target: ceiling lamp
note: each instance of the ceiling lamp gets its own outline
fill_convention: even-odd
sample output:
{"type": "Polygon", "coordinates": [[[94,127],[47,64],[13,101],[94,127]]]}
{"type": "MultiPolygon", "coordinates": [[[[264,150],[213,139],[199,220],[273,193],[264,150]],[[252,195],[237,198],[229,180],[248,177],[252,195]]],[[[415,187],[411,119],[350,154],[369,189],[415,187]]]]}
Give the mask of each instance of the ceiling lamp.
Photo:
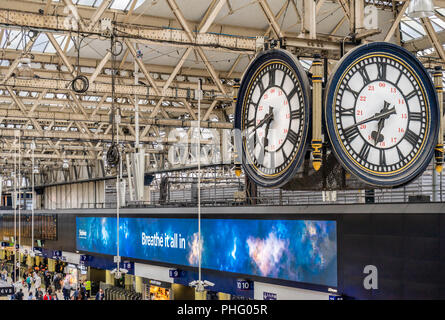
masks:
{"type": "Polygon", "coordinates": [[[63,159],[63,164],[62,165],[63,169],[68,169],[69,168],[69,164],[67,159],[63,159]]]}
{"type": "Polygon", "coordinates": [[[434,15],[434,7],[433,0],[411,0],[407,10],[406,15],[412,18],[421,18],[430,17],[434,15]]]}
{"type": "Polygon", "coordinates": [[[29,77],[29,78],[33,76],[33,72],[31,66],[32,58],[29,56],[24,56],[19,59],[19,64],[17,69],[18,73],[18,76],[23,77],[29,77]]]}

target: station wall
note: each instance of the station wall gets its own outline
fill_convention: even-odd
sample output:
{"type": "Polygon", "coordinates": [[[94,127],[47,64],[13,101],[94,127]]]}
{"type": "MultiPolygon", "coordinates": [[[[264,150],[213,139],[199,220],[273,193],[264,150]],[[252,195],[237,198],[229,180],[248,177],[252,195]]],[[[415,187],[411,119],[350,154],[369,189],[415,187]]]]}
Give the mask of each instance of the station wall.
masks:
{"type": "MultiPolygon", "coordinates": [[[[337,223],[338,261],[338,293],[352,299],[445,299],[445,276],[442,272],[445,268],[445,205],[440,203],[428,204],[360,205],[278,207],[205,208],[202,216],[224,218],[223,212],[230,212],[230,217],[239,216],[244,218],[307,219],[335,219],[337,223]],[[366,276],[363,269],[368,265],[375,265],[378,271],[378,289],[365,290],[362,282],[366,276]]],[[[58,213],[58,241],[45,241],[45,247],[70,252],[76,252],[76,216],[114,216],[114,210],[78,210],[46,211],[51,214],[58,213]]],[[[196,208],[176,208],[150,209],[122,209],[122,216],[153,217],[169,217],[196,214],[196,208]]],[[[313,289],[304,284],[289,282],[278,283],[272,279],[255,279],[256,282],[301,289],[313,289]]],[[[137,260],[140,270],[153,271],[142,262],[137,260]]],[[[29,245],[29,239],[22,239],[23,244],[29,245]]],[[[164,268],[169,266],[150,262],[164,268]]],[[[327,288],[315,289],[327,292],[327,288]]],[[[0,216],[11,212],[1,212],[0,216]]],[[[0,236],[3,240],[1,231],[0,236]]]]}

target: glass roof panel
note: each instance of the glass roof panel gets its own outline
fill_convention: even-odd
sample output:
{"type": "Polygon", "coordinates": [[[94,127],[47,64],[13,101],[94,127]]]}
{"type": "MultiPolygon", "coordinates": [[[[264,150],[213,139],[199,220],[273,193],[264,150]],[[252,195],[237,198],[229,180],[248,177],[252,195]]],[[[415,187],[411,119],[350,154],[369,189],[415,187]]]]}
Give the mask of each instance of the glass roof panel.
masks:
{"type": "Polygon", "coordinates": [[[119,10],[124,10],[128,7],[129,3],[133,0],[114,0],[110,6],[109,8],[119,10]]]}
{"type": "Polygon", "coordinates": [[[48,39],[45,33],[40,33],[40,34],[34,44],[33,47],[32,51],[43,52],[44,52],[49,40],[48,39]]]}
{"type": "Polygon", "coordinates": [[[417,21],[409,18],[408,19],[404,19],[403,22],[407,25],[413,30],[418,33],[419,38],[420,37],[426,34],[425,33],[423,26],[417,21]]]}
{"type": "Polygon", "coordinates": [[[142,5],[146,0],[137,0],[137,2],[135,6],[135,9],[142,5]]]}
{"type": "Polygon", "coordinates": [[[77,3],[75,4],[89,6],[93,6],[95,4],[96,0],[77,0],[77,3]]]}

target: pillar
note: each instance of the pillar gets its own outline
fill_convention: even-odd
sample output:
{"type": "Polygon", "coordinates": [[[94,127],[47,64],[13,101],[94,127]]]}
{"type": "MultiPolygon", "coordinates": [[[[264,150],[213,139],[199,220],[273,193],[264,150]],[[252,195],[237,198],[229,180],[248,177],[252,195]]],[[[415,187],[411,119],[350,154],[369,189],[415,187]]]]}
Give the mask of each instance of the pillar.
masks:
{"type": "Polygon", "coordinates": [[[203,292],[199,292],[195,290],[195,300],[206,300],[206,296],[207,292],[204,290],[203,292]]]}
{"type": "Polygon", "coordinates": [[[27,257],[26,263],[28,267],[32,267],[33,265],[33,259],[29,254],[27,257]]]}
{"type": "Polygon", "coordinates": [[[114,277],[110,270],[106,270],[106,284],[113,285],[114,285],[114,277]]]}
{"type": "Polygon", "coordinates": [[[50,258],[48,258],[48,270],[51,272],[55,272],[55,260],[54,260],[50,258]]]}
{"type": "Polygon", "coordinates": [[[133,288],[133,276],[128,274],[125,274],[124,277],[124,283],[125,289],[130,290],[133,288]]]}
{"type": "Polygon", "coordinates": [[[218,299],[221,300],[229,300],[231,299],[231,295],[229,294],[224,293],[220,292],[218,292],[218,299]]]}
{"type": "Polygon", "coordinates": [[[135,277],[135,291],[138,293],[143,293],[143,284],[142,277],[136,276],[135,277]]]}

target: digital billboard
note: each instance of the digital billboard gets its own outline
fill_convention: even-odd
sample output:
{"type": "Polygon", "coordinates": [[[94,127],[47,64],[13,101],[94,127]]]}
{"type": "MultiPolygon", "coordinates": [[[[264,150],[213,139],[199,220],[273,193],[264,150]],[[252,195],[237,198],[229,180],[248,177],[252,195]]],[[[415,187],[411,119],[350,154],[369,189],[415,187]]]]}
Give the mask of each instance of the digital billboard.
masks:
{"type": "MultiPolygon", "coordinates": [[[[228,272],[330,286],[337,287],[337,238],[335,221],[298,220],[212,219],[201,219],[202,268],[228,272]]],[[[198,263],[199,244],[197,219],[175,218],[135,218],[121,217],[119,223],[120,253],[123,257],[196,267],[198,263]]],[[[116,217],[76,217],[76,242],[77,250],[110,255],[116,255],[116,217]]]]}

